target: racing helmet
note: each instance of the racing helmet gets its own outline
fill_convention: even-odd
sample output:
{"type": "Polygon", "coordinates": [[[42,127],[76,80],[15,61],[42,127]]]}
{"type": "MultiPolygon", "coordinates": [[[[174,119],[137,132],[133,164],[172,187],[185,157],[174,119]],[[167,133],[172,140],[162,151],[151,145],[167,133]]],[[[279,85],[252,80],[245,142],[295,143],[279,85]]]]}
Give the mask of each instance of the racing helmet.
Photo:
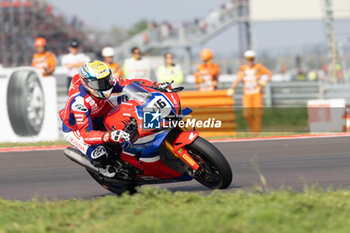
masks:
{"type": "Polygon", "coordinates": [[[213,59],[214,55],[213,51],[209,49],[203,49],[200,54],[200,58],[204,61],[207,61],[213,59]]]}
{"type": "Polygon", "coordinates": [[[97,98],[104,99],[109,98],[112,92],[115,82],[115,80],[109,67],[104,63],[95,59],[94,61],[90,61],[85,63],[80,69],[79,74],[81,81],[86,90],[92,95],[97,98]]]}

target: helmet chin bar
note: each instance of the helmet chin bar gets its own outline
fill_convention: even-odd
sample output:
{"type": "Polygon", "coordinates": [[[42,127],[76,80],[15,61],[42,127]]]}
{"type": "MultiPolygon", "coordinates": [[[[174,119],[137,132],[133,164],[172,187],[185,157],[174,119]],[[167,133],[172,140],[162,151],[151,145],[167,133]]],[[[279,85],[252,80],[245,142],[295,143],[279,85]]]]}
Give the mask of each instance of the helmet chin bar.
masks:
{"type": "Polygon", "coordinates": [[[97,95],[94,95],[96,94],[90,92],[90,94],[99,99],[106,99],[110,97],[112,92],[112,89],[114,88],[109,89],[111,90],[103,91],[97,91],[96,89],[97,95]]]}
{"type": "Polygon", "coordinates": [[[104,94],[107,94],[107,97],[104,98],[109,98],[111,96],[113,88],[109,89],[111,90],[103,91],[104,94]]]}

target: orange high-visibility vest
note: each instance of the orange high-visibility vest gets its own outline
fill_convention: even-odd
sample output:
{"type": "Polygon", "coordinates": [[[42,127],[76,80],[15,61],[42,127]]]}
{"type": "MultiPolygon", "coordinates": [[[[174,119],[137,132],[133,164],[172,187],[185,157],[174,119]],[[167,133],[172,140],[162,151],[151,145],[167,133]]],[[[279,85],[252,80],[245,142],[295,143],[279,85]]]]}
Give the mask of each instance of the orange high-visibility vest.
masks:
{"type": "Polygon", "coordinates": [[[244,90],[244,94],[255,94],[260,93],[262,92],[262,88],[259,84],[259,80],[261,76],[269,73],[270,72],[266,67],[261,64],[254,64],[253,68],[247,65],[243,65],[241,66],[239,71],[238,71],[237,75],[242,76],[243,76],[244,90]]]}
{"type": "Polygon", "coordinates": [[[44,77],[48,77],[49,76],[53,73],[56,66],[56,59],[54,54],[48,51],[43,52],[45,53],[37,53],[33,55],[32,62],[32,67],[33,67],[41,71],[44,77]]]}
{"type": "Polygon", "coordinates": [[[107,65],[111,70],[113,74],[116,78],[121,78],[123,74],[123,72],[119,64],[120,63],[116,63],[108,64],[106,62],[107,65]]]}
{"type": "MultiPolygon", "coordinates": [[[[213,81],[218,81],[218,77],[220,72],[220,67],[216,64],[211,63],[209,64],[202,64],[198,65],[197,70],[197,71],[195,74],[195,82],[200,85],[204,87],[200,88],[204,90],[206,89],[210,89],[213,85],[213,81]]],[[[216,89],[216,87],[213,88],[216,89]]]]}

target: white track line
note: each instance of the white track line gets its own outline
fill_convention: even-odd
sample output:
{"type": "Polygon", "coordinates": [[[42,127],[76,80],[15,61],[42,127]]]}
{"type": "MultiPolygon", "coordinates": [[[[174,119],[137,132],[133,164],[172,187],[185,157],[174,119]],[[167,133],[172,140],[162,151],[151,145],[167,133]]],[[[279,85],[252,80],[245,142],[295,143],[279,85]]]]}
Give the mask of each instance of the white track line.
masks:
{"type": "MultiPolygon", "coordinates": [[[[215,143],[226,143],[247,142],[267,141],[288,140],[313,139],[335,138],[340,137],[350,137],[350,134],[345,133],[341,133],[340,134],[336,134],[314,135],[297,135],[274,137],[241,138],[241,139],[237,138],[227,139],[215,139],[209,140],[210,142],[215,143]]],[[[45,151],[61,151],[68,146],[48,146],[46,147],[26,147],[4,148],[0,148],[0,153],[21,152],[45,151]]]]}
{"type": "Polygon", "coordinates": [[[240,139],[239,138],[227,139],[217,139],[209,140],[210,142],[215,143],[223,143],[242,142],[247,142],[266,141],[286,140],[290,140],[309,139],[318,139],[329,138],[346,137],[350,137],[350,134],[333,134],[329,135],[313,135],[291,136],[271,137],[244,138],[240,139]]]}

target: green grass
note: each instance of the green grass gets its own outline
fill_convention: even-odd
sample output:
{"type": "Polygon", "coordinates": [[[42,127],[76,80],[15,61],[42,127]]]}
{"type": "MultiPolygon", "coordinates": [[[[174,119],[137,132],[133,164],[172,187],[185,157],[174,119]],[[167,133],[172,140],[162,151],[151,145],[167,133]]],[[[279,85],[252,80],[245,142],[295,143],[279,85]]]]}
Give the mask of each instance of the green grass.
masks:
{"type": "Polygon", "coordinates": [[[42,202],[36,200],[25,202],[0,200],[0,233],[10,233],[77,232],[92,233],[115,232],[170,233],[174,232],[189,233],[221,232],[258,233],[308,233],[312,232],[323,233],[330,232],[335,233],[350,232],[350,191],[323,191],[311,190],[302,192],[286,191],[274,191],[267,193],[251,193],[240,191],[233,193],[214,192],[208,195],[198,193],[172,192],[165,190],[147,188],[140,193],[132,196],[124,195],[122,197],[110,196],[87,200],[46,201],[42,202]]]}
{"type": "MultiPolygon", "coordinates": [[[[263,108],[263,125],[262,132],[267,133],[271,132],[275,134],[279,132],[281,133],[292,132],[295,134],[300,133],[304,133],[309,131],[308,126],[308,108],[298,107],[300,108],[263,108]]],[[[237,132],[248,132],[249,130],[246,120],[243,116],[242,112],[243,111],[239,109],[235,111],[236,114],[237,132]]],[[[281,136],[279,135],[273,135],[276,136],[281,136]]]]}

